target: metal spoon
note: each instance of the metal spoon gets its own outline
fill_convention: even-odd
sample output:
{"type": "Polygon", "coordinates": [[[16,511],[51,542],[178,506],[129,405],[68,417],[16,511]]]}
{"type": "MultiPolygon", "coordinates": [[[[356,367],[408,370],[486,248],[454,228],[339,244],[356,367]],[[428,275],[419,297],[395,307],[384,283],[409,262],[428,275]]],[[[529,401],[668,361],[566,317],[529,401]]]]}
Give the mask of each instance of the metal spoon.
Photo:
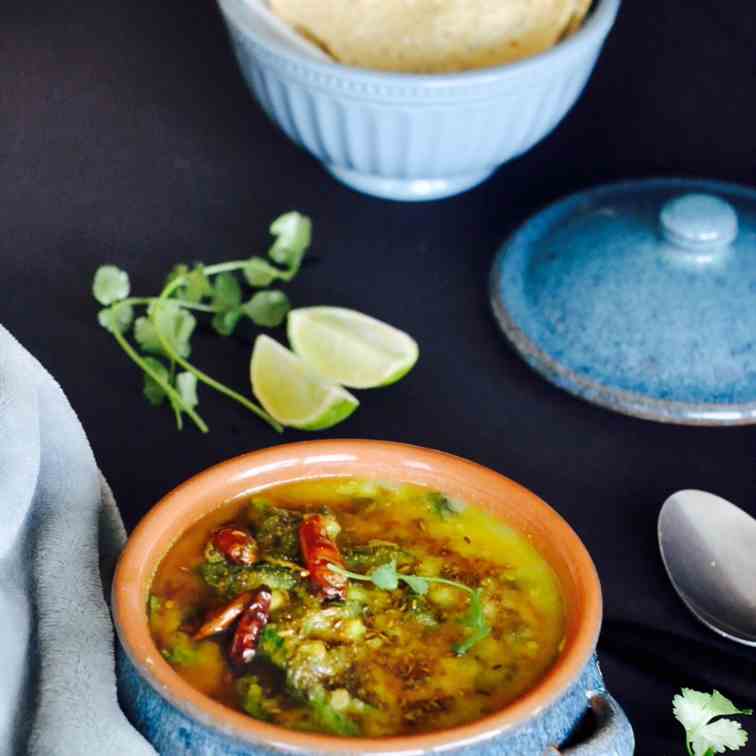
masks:
{"type": "Polygon", "coordinates": [[[673,494],[663,505],[658,522],[658,535],[662,559],[674,588],[695,616],[714,631],[732,640],[756,647],[756,519],[724,499],[704,491],[686,490],[673,494]]]}

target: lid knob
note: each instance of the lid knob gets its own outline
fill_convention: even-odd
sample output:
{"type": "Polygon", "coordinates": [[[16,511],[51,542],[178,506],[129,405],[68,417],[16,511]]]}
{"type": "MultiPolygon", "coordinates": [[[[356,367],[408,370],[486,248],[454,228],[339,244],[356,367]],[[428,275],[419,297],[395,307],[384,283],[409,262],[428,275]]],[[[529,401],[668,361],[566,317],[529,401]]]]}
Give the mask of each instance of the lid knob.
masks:
{"type": "Polygon", "coordinates": [[[730,203],[716,196],[705,194],[687,194],[668,201],[661,211],[660,219],[663,232],[666,239],[673,244],[693,251],[706,251],[719,249],[730,245],[738,236],[738,220],[736,212],[730,203]]]}

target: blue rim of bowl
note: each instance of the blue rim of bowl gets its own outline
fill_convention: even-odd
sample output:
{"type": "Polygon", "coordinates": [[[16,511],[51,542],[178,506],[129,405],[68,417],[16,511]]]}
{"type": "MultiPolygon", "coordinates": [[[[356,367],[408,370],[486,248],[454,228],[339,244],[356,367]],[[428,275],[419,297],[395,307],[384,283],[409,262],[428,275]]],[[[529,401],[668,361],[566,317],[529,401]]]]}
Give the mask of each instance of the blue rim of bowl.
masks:
{"type": "Polygon", "coordinates": [[[564,365],[540,348],[515,321],[502,297],[500,285],[504,271],[505,258],[510,249],[535,232],[534,228],[545,216],[557,214],[565,208],[605,194],[645,187],[650,189],[677,186],[682,182],[691,187],[714,193],[736,193],[756,200],[756,190],[743,185],[707,179],[680,177],[658,177],[605,184],[569,195],[547,206],[531,216],[505,241],[496,255],[489,279],[489,297],[495,319],[509,342],[530,367],[551,383],[577,397],[612,411],[642,419],[671,424],[695,426],[724,427],[756,424],[756,402],[726,404],[681,402],[672,400],[653,399],[640,393],[614,388],[589,379],[564,365]]]}
{"type": "MultiPolygon", "coordinates": [[[[577,31],[548,50],[521,60],[493,67],[445,74],[419,74],[374,70],[344,65],[336,61],[330,62],[319,61],[297,52],[277,41],[261,37],[252,27],[237,18],[239,24],[255,43],[272,55],[282,58],[296,65],[304,65],[323,74],[348,76],[352,79],[374,84],[418,85],[435,88],[484,84],[504,78],[515,78],[536,68],[547,65],[573,53],[578,54],[584,47],[593,47],[597,39],[602,40],[607,36],[617,17],[622,0],[596,0],[586,19],[577,31]]],[[[218,0],[221,10],[225,13],[222,0],[218,0]]]]}

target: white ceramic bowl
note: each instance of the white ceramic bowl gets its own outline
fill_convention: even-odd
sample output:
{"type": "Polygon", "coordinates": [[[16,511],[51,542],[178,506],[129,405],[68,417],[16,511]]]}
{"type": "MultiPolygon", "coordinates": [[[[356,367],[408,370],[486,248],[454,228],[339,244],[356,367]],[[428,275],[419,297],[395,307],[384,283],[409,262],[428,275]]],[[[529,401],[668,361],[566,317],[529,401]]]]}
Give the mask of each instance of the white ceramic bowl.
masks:
{"type": "Polygon", "coordinates": [[[477,185],[503,163],[527,151],[556,127],[581,94],[618,12],[620,0],[598,0],[580,30],[545,53],[509,65],[461,73],[434,75],[397,74],[359,69],[313,58],[296,46],[282,29],[268,22],[249,4],[255,0],[219,0],[241,71],[263,108],[290,138],[316,156],[337,179],[362,192],[395,200],[428,200],[456,194],[477,185]]]}

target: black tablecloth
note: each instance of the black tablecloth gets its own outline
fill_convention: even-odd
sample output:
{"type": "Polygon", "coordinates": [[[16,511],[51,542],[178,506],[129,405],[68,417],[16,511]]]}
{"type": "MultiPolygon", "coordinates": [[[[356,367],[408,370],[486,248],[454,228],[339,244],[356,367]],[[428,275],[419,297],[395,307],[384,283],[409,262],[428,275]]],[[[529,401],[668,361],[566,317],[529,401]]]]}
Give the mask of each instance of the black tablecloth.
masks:
{"type": "MultiPolygon", "coordinates": [[[[671,715],[671,697],[682,686],[720,690],[744,705],[756,703],[755,652],[720,640],[691,617],[671,589],[659,559],[655,528],[659,506],[673,490],[695,486],[718,493],[756,513],[756,435],[752,429],[701,429],[664,426],[615,415],[572,398],[538,378],[510,350],[494,325],[486,297],[487,274],[499,242],[525,217],[560,195],[607,180],[656,175],[700,176],[755,183],[756,13],[752,1],[628,0],[585,95],[557,132],[530,153],[505,167],[484,185],[460,197],[431,204],[405,205],[364,197],[340,186],[271,124],[249,95],[238,73],[213,1],[80,0],[74,3],[33,0],[0,8],[0,249],[3,287],[0,320],[58,377],[81,418],[130,528],[164,492],[196,471],[241,452],[305,437],[294,431],[280,437],[236,405],[202,391],[202,407],[212,433],[177,432],[170,412],[149,409],[141,395],[141,378],[96,321],[89,283],[96,266],[109,260],[131,271],[135,292],[150,292],[175,260],[230,260],[266,248],[268,221],[293,207],[314,217],[316,259],[289,290],[296,305],[331,303],[361,309],[410,331],[421,344],[421,360],[412,375],[390,390],[362,394],[363,405],[352,419],[324,435],[393,439],[444,449],[487,464],[531,488],[564,514],[585,541],[601,572],[607,612],[599,650],[609,685],[634,722],[641,755],[683,754],[682,732],[671,715]]],[[[249,342],[198,338],[197,357],[233,385],[247,386],[249,342]]]]}

